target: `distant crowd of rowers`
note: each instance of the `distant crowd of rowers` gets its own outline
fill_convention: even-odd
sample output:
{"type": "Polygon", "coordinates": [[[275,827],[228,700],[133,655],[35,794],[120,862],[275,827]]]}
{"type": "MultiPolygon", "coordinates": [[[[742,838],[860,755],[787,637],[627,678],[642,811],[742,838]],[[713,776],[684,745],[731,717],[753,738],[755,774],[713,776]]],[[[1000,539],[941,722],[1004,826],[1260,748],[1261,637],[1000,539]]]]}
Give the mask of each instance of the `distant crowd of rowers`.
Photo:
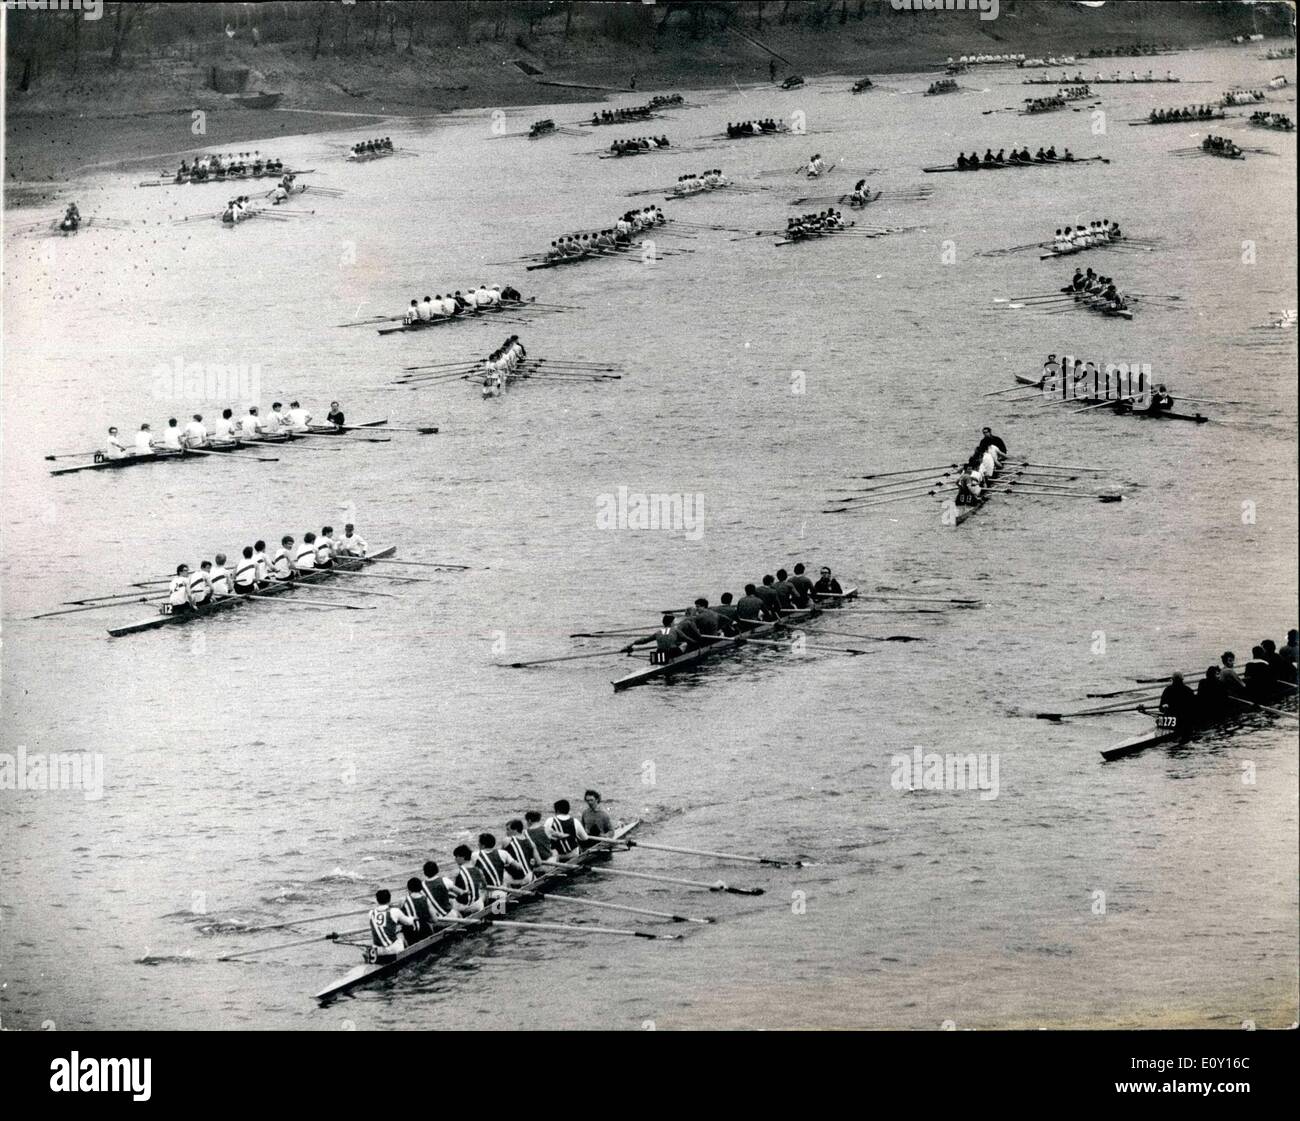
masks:
{"type": "Polygon", "coordinates": [[[873,197],[864,179],[858,180],[849,196],[849,203],[851,207],[856,208],[864,207],[874,200],[874,197],[879,197],[879,193],[873,197]]]}
{"type": "MultiPolygon", "coordinates": [[[[1063,73],[1058,81],[1060,85],[1094,82],[1098,83],[1153,82],[1166,82],[1175,83],[1180,80],[1169,71],[1163,77],[1155,75],[1150,68],[1143,76],[1131,69],[1130,75],[1124,76],[1118,69],[1108,76],[1099,70],[1092,78],[1080,71],[1072,76],[1063,73]]],[[[1049,81],[1051,76],[1044,73],[1042,81],[1049,81]]]]}
{"type": "Polygon", "coordinates": [[[517,335],[511,335],[481,363],[482,396],[485,398],[503,395],[507,382],[527,357],[527,352],[517,335]]]}
{"type": "Polygon", "coordinates": [[[1217,119],[1223,118],[1223,114],[1219,110],[1219,106],[1206,104],[1189,106],[1176,109],[1156,109],[1151,111],[1148,118],[1149,123],[1160,123],[1217,119]]]}
{"type": "Polygon", "coordinates": [[[1259,111],[1251,114],[1248,121],[1252,124],[1282,131],[1294,131],[1296,124],[1287,116],[1280,113],[1264,111],[1259,111]]]}
{"type": "Polygon", "coordinates": [[[731,138],[738,138],[787,131],[784,125],[771,118],[759,120],[751,120],[734,123],[729,122],[726,127],[726,137],[731,138]]]}
{"type": "Polygon", "coordinates": [[[1051,162],[1072,162],[1075,158],[1068,147],[1059,156],[1053,146],[1045,150],[1041,147],[1032,155],[1027,147],[1021,150],[1013,148],[1009,156],[1005,154],[1005,149],[1001,149],[995,154],[988,148],[982,159],[974,150],[969,157],[959,153],[955,165],[961,169],[974,169],[1012,164],[1025,164],[1051,162]]]}
{"type": "Polygon", "coordinates": [[[529,137],[536,137],[556,130],[556,124],[553,119],[547,118],[535,122],[530,126],[529,133],[529,137]]]}
{"type": "Polygon", "coordinates": [[[684,197],[728,186],[730,182],[720,169],[710,169],[697,174],[693,173],[679,176],[675,185],[670,189],[669,194],[679,197],[684,197]]]}
{"type": "MultiPolygon", "coordinates": [[[[1043,364],[1043,376],[1039,383],[1040,388],[1046,386],[1048,382],[1076,389],[1081,385],[1085,388],[1097,386],[1102,379],[1101,371],[1096,363],[1075,358],[1072,364],[1058,362],[1056,354],[1052,352],[1043,364]]],[[[1164,383],[1158,383],[1150,392],[1146,404],[1141,411],[1155,413],[1172,410],[1175,401],[1164,383]]],[[[1118,396],[1113,399],[1118,412],[1132,412],[1135,401],[1140,400],[1139,396],[1118,396]]],[[[1117,392],[1123,393],[1124,386],[1117,373],[1115,383],[1117,392]]],[[[1110,376],[1108,372],[1105,376],[1105,394],[1110,395],[1110,376]]],[[[1078,398],[1089,400],[1094,398],[1090,395],[1078,398]]]]}
{"type": "Polygon", "coordinates": [[[956,481],[957,491],[954,501],[956,505],[963,506],[975,505],[983,500],[987,487],[998,472],[1007,454],[1007,449],[1003,440],[995,435],[989,427],[982,429],[982,437],[977,447],[960,472],[956,481]]]}
{"type": "Polygon", "coordinates": [[[738,635],[765,623],[777,622],[786,614],[816,607],[816,597],[833,598],[843,594],[840,584],[833,576],[829,567],[823,567],[815,584],[805,573],[805,565],[795,564],[792,575],[784,569],[763,576],[760,584],[749,583],[744,586],[744,595],[734,603],[732,592],[723,592],[717,606],[711,606],[706,597],[700,597],[679,618],[672,612],[664,613],[659,629],[626,645],[621,652],[630,656],[637,647],[653,644],[652,664],[663,664],[691,651],[708,646],[722,638],[738,635]]]}
{"type": "Polygon", "coordinates": [[[522,296],[517,290],[510,286],[480,284],[477,288],[470,288],[463,294],[461,290],[433,296],[426,295],[422,301],[412,298],[402,320],[406,324],[443,319],[468,314],[473,314],[510,304],[522,303],[522,296]]]}
{"type": "Polygon", "coordinates": [[[220,179],[238,177],[258,177],[280,174],[284,169],[283,161],[276,159],[263,159],[253,152],[251,161],[248,153],[241,153],[236,156],[205,155],[197,157],[191,164],[183,160],[175,176],[175,182],[202,182],[209,179],[220,179]]]}
{"type": "Polygon", "coordinates": [[[453,848],[454,872],[446,877],[435,860],[424,862],[421,875],[407,879],[405,900],[395,905],[390,889],[380,888],[375,895],[376,905],[368,914],[372,961],[381,962],[459,920],[510,899],[510,888],[524,889],[541,875],[567,863],[615,832],[617,827],[602,806],[600,793],[587,789],[580,818],[573,817],[568,799],[555,801],[552,815],[545,818],[535,809],[506,823],[504,842],[488,831],[478,834],[476,850],[464,843],[453,848]]]}
{"type": "Polygon", "coordinates": [[[629,246],[634,235],[642,231],[666,223],[666,217],[658,206],[652,206],[631,210],[622,215],[614,227],[595,232],[578,235],[568,235],[552,242],[545,255],[545,261],[581,257],[596,253],[609,252],[629,246]]]}
{"type": "MultiPolygon", "coordinates": [[[[222,223],[234,224],[254,216],[258,211],[253,209],[250,197],[246,195],[228,200],[220,216],[222,223]]],[[[279,205],[288,199],[291,194],[305,189],[296,185],[296,175],[291,172],[285,174],[280,181],[268,194],[273,205],[279,205]]]]}
{"type": "Polygon", "coordinates": [[[1224,94],[1220,101],[1220,106],[1235,106],[1252,104],[1266,101],[1266,93],[1262,90],[1256,89],[1254,90],[1231,90],[1224,94]]]}
{"type": "Polygon", "coordinates": [[[655,111],[659,106],[651,103],[645,105],[609,110],[604,110],[594,113],[590,122],[593,125],[608,125],[647,119],[655,115],[655,111]]]}
{"type": "Polygon", "coordinates": [[[1052,246],[1053,250],[1063,253],[1077,251],[1091,247],[1109,244],[1123,237],[1119,224],[1107,219],[1090,221],[1087,227],[1079,225],[1072,229],[1068,224],[1056,230],[1052,246]]]}
{"type": "Polygon", "coordinates": [[[1085,271],[1076,267],[1075,273],[1069,285],[1062,288],[1062,292],[1091,297],[1097,304],[1117,310],[1127,309],[1127,302],[1119,292],[1111,277],[1097,275],[1091,267],[1085,271]]]}
{"type": "Polygon", "coordinates": [[[1030,114],[1052,111],[1065,108],[1070,99],[1061,94],[1046,97],[1027,99],[1022,112],[1030,114]]]}
{"type": "Polygon", "coordinates": [[[260,540],[241,549],[232,570],[225,553],[216,553],[213,561],[203,560],[196,569],[185,563],[178,565],[168,587],[165,614],[193,613],[220,599],[255,594],[275,585],[293,580],[313,571],[333,568],[337,559],[366,557],[367,544],[356,534],[354,525],[346,524],[342,538],[335,541],[333,526],[324,526],[319,535],[307,531],[299,544],[291,535],[282,536],[279,550],[268,558],[266,541],[260,540]]]}
{"type": "Polygon", "coordinates": [[[782,232],[786,238],[793,241],[836,231],[846,227],[841,212],[833,208],[787,219],[787,228],[782,232]]]}
{"type": "Polygon", "coordinates": [[[665,95],[656,95],[651,98],[650,104],[652,108],[658,108],[677,105],[684,105],[684,99],[682,94],[667,94],[665,95]]]}
{"type": "Polygon", "coordinates": [[[953,78],[946,78],[932,82],[926,91],[926,95],[933,95],[942,93],[953,92],[959,89],[958,83],[953,78]]]}
{"type": "Polygon", "coordinates": [[[1235,158],[1243,155],[1242,149],[1230,138],[1209,134],[1201,142],[1201,150],[1235,158]]]}
{"type": "MultiPolygon", "coordinates": [[[[100,458],[113,459],[206,447],[216,444],[227,445],[242,439],[262,439],[312,431],[313,416],[296,400],[292,400],[286,410],[282,402],[274,402],[268,415],[262,416],[259,406],[249,405],[241,419],[236,420],[232,408],[225,408],[211,431],[205,424],[202,414],[193,414],[192,418],[182,429],[176,417],[171,417],[161,435],[155,435],[149,423],[143,422],[130,447],[124,443],[116,426],[110,426],[100,458]]],[[[343,431],[346,420],[339,401],[331,401],[326,423],[336,431],[343,431]]]]}
{"type": "Polygon", "coordinates": [[[64,216],[59,223],[59,229],[65,231],[74,231],[78,229],[82,221],[82,217],[75,201],[67,206],[64,216]]]}
{"type": "Polygon", "coordinates": [[[608,150],[615,155],[626,155],[670,147],[670,140],[665,136],[656,136],[614,140],[608,150]]]}
{"type": "Polygon", "coordinates": [[[356,159],[368,155],[392,153],[395,149],[390,137],[382,137],[368,140],[352,145],[347,158],[356,159]]]}
{"type": "Polygon", "coordinates": [[[1279,650],[1273,639],[1265,639],[1252,647],[1250,659],[1238,674],[1235,654],[1229,650],[1221,655],[1219,664],[1208,666],[1195,692],[1186,684],[1183,674],[1175,673],[1161,695],[1159,707],[1163,714],[1176,717],[1180,725],[1203,725],[1214,724],[1262,703],[1266,704],[1283,696],[1294,696],[1297,688],[1297,629],[1287,631],[1287,643],[1279,650]]]}

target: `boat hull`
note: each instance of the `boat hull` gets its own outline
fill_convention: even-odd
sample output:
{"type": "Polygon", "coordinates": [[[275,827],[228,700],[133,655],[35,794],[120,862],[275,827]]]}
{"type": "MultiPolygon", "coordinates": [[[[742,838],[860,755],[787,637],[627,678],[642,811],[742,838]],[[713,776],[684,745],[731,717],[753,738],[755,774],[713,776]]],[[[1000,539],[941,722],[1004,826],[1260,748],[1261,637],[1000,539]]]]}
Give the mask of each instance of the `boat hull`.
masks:
{"type": "MultiPolygon", "coordinates": [[[[1123,741],[1101,752],[1104,761],[1113,761],[1140,753],[1150,747],[1165,743],[1186,742],[1199,734],[1220,730],[1229,730],[1243,725],[1255,715],[1265,716],[1269,714],[1255,710],[1208,723],[1194,722],[1184,724],[1172,716],[1140,709],[1156,722],[1156,727],[1148,732],[1123,741]]],[[[1281,703],[1286,703],[1288,698],[1294,703],[1295,693],[1291,692],[1281,696],[1281,703]]],[[[1278,698],[1273,698],[1272,703],[1279,704],[1278,698]]]]}
{"type": "MultiPolygon", "coordinates": [[[[1207,423],[1211,418],[1199,413],[1187,414],[1171,410],[1151,412],[1144,409],[1122,408],[1123,402],[1114,402],[1110,408],[1096,408],[1092,410],[1099,413],[1108,412],[1113,415],[1126,416],[1140,419],[1185,421],[1200,424],[1207,423]]],[[[1022,375],[1016,375],[1017,382],[1026,386],[1041,387],[1042,381],[1022,375]]],[[[1085,397],[1075,398],[1080,405],[1100,405],[1100,399],[1085,397]]]]}
{"type": "MultiPolygon", "coordinates": [[[[316,993],[314,999],[325,1004],[350,991],[382,980],[470,935],[489,928],[493,912],[490,907],[465,918],[473,920],[481,918],[487,921],[482,925],[449,925],[383,961],[363,963],[316,993]]],[[[581,853],[567,867],[579,868],[610,859],[610,849],[604,847],[581,853]]],[[[567,870],[554,870],[540,874],[530,886],[529,890],[556,884],[571,875],[567,870]]],[[[508,914],[532,901],[520,897],[512,897],[498,906],[508,914]]],[[[639,821],[634,820],[615,831],[611,840],[622,840],[638,827],[639,821]]]]}
{"type": "MultiPolygon", "coordinates": [[[[201,607],[197,611],[180,614],[159,614],[148,619],[107,630],[111,637],[120,637],[174,625],[185,624],[233,609],[257,601],[256,597],[235,595],[201,607]]],[[[290,582],[273,584],[256,595],[260,597],[280,595],[299,587],[329,582],[337,578],[333,570],[319,570],[290,582]]],[[[389,546],[371,554],[367,558],[336,561],[338,569],[354,570],[366,567],[378,560],[395,555],[396,546],[389,546]]]]}
{"type": "MultiPolygon", "coordinates": [[[[713,644],[683,654],[665,663],[651,663],[611,682],[616,693],[685,671],[690,671],[721,654],[741,648],[752,638],[769,638],[781,631],[790,629],[817,618],[828,610],[834,610],[833,603],[794,613],[779,622],[764,624],[740,635],[724,638],[713,644]]],[[[849,588],[834,603],[857,597],[857,588],[849,588]]]]}

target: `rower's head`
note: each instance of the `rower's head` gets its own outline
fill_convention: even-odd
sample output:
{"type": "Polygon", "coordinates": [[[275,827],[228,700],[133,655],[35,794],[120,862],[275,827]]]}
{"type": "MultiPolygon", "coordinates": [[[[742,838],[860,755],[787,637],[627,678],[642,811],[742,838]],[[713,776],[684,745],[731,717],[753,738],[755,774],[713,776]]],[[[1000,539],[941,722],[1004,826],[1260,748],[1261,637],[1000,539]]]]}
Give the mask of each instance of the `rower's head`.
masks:
{"type": "Polygon", "coordinates": [[[388,905],[391,901],[391,894],[389,890],[380,888],[376,891],[375,896],[376,902],[381,905],[388,905]]]}
{"type": "Polygon", "coordinates": [[[1235,663],[1235,653],[1228,651],[1221,654],[1221,660],[1224,666],[1231,668],[1235,663]]]}
{"type": "Polygon", "coordinates": [[[1270,655],[1276,652],[1276,643],[1270,639],[1263,639],[1260,644],[1261,648],[1270,655]]]}
{"type": "Polygon", "coordinates": [[[1184,682],[1184,676],[1179,672],[1175,672],[1171,678],[1171,684],[1176,685],[1182,685],[1184,682]]]}
{"type": "Polygon", "coordinates": [[[1205,676],[1207,680],[1215,681],[1221,676],[1220,667],[1212,665],[1206,668],[1205,676]]]}
{"type": "Polygon", "coordinates": [[[495,848],[497,843],[495,836],[491,833],[485,832],[479,835],[478,842],[480,849],[487,850],[491,850],[495,848]]]}
{"type": "Polygon", "coordinates": [[[698,608],[708,608],[708,600],[704,597],[697,597],[694,602],[694,606],[698,608]]]}
{"type": "Polygon", "coordinates": [[[591,809],[595,810],[599,808],[602,800],[600,793],[593,789],[587,789],[584,793],[584,801],[591,809]]]}
{"type": "Polygon", "coordinates": [[[147,423],[142,423],[140,431],[150,431],[150,424],[146,422],[147,423]]]}
{"type": "Polygon", "coordinates": [[[242,556],[246,559],[251,559],[253,555],[254,551],[252,546],[245,546],[242,551],[242,556]]]}
{"type": "Polygon", "coordinates": [[[321,536],[323,538],[331,538],[334,531],[332,526],[326,526],[322,527],[321,536]]]}
{"type": "Polygon", "coordinates": [[[536,810],[530,810],[525,812],[525,821],[530,825],[535,825],[541,823],[541,812],[536,810]]]}
{"type": "Polygon", "coordinates": [[[774,582],[774,577],[770,574],[765,574],[762,579],[763,586],[771,586],[774,582]]]}
{"type": "Polygon", "coordinates": [[[227,408],[223,410],[222,415],[223,419],[230,420],[233,416],[233,412],[231,408],[227,408]]]}
{"type": "Polygon", "coordinates": [[[732,603],[733,597],[732,593],[728,592],[723,592],[720,597],[720,602],[724,605],[728,605],[732,603]]]}
{"type": "Polygon", "coordinates": [[[426,861],[423,866],[423,872],[426,877],[432,877],[438,874],[439,868],[438,864],[433,861],[426,861]]]}
{"type": "Polygon", "coordinates": [[[1293,646],[1296,644],[1298,633],[1296,629],[1290,629],[1287,633],[1288,646],[1293,646]]]}
{"type": "Polygon", "coordinates": [[[1263,659],[1265,655],[1264,649],[1260,644],[1252,647],[1251,655],[1252,659],[1263,659]]]}
{"type": "Polygon", "coordinates": [[[110,426],[107,433],[111,436],[115,436],[118,435],[118,428],[115,426],[110,426]]]}
{"type": "Polygon", "coordinates": [[[424,889],[422,881],[416,877],[412,877],[407,882],[407,892],[412,895],[422,894],[424,889]]]}
{"type": "Polygon", "coordinates": [[[181,564],[177,566],[176,574],[179,576],[188,574],[190,570],[188,565],[184,564],[181,564]]]}
{"type": "Polygon", "coordinates": [[[303,538],[305,544],[313,544],[316,540],[316,536],[314,532],[308,531],[303,538]]]}
{"type": "Polygon", "coordinates": [[[747,583],[744,588],[746,595],[751,596],[755,595],[757,589],[753,583],[747,583]]]}
{"type": "Polygon", "coordinates": [[[259,539],[255,543],[253,547],[256,552],[264,552],[267,548],[265,541],[259,539]]]}
{"type": "Polygon", "coordinates": [[[554,812],[558,814],[568,814],[570,811],[570,802],[566,799],[558,799],[553,805],[554,812]]]}
{"type": "Polygon", "coordinates": [[[516,818],[510,820],[507,824],[507,833],[513,836],[524,834],[524,822],[520,819],[516,818]]]}
{"type": "Polygon", "coordinates": [[[257,416],[259,413],[259,407],[254,405],[249,407],[249,411],[250,415],[257,416]]]}
{"type": "Polygon", "coordinates": [[[340,406],[340,402],[336,400],[331,401],[329,406],[331,410],[337,410],[340,406]]]}
{"type": "Polygon", "coordinates": [[[460,844],[453,851],[453,856],[459,865],[469,862],[472,858],[472,853],[468,845],[460,844]]]}
{"type": "Polygon", "coordinates": [[[410,301],[410,307],[418,307],[418,302],[415,298],[410,301]]]}
{"type": "Polygon", "coordinates": [[[663,616],[661,621],[663,626],[671,626],[674,622],[674,615],[670,613],[665,613],[663,616]]]}
{"type": "Polygon", "coordinates": [[[782,568],[777,571],[776,576],[777,582],[788,580],[788,574],[786,570],[782,568]]]}
{"type": "Polygon", "coordinates": [[[275,401],[277,402],[273,402],[272,409],[273,412],[278,412],[282,411],[283,407],[281,402],[275,401]]]}
{"type": "Polygon", "coordinates": [[[283,547],[287,548],[292,546],[294,542],[294,538],[290,535],[286,535],[281,538],[281,543],[283,547]]]}
{"type": "Polygon", "coordinates": [[[822,567],[820,571],[820,576],[824,578],[830,578],[831,574],[831,569],[828,567],[822,567]]]}
{"type": "Polygon", "coordinates": [[[352,536],[355,526],[351,523],[347,523],[344,528],[345,532],[345,535],[352,536]]]}

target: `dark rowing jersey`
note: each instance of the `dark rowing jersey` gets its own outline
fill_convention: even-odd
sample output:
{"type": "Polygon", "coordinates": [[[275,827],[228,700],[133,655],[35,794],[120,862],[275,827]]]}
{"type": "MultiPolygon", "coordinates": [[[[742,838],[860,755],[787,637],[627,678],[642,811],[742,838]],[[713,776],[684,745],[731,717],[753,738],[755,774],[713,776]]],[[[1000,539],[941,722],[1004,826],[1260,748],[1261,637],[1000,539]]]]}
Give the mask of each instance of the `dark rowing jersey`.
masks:
{"type": "Polygon", "coordinates": [[[808,603],[814,593],[814,583],[805,575],[799,574],[791,577],[790,581],[794,594],[795,603],[802,606],[808,603]]]}
{"type": "Polygon", "coordinates": [[[451,896],[443,879],[440,877],[432,880],[428,879],[423,880],[424,893],[434,913],[440,916],[449,914],[452,909],[452,901],[451,896]]]}
{"type": "Polygon", "coordinates": [[[817,582],[814,589],[817,594],[822,595],[838,595],[842,594],[842,589],[838,581],[833,577],[822,577],[817,582]]]}
{"type": "Polygon", "coordinates": [[[556,852],[562,856],[575,851],[579,846],[579,836],[577,823],[570,815],[557,815],[550,819],[548,823],[549,828],[548,832],[556,852]]]}
{"type": "Polygon", "coordinates": [[[537,862],[537,856],[534,848],[527,836],[512,835],[506,840],[505,847],[509,856],[522,867],[530,870],[537,862]]]}
{"type": "Polygon", "coordinates": [[[722,622],[724,631],[729,633],[735,629],[739,614],[738,606],[734,604],[720,604],[712,609],[719,617],[722,622]]]}
{"type": "Polygon", "coordinates": [[[769,617],[778,617],[782,604],[779,596],[772,586],[763,585],[756,588],[756,595],[763,602],[769,617]]]}
{"type": "Polygon", "coordinates": [[[736,606],[738,618],[746,622],[755,622],[761,620],[765,601],[756,595],[746,595],[741,598],[736,606]]]}
{"type": "Polygon", "coordinates": [[[793,586],[789,579],[777,581],[772,587],[782,607],[788,608],[793,606],[795,598],[793,586]]]}
{"type": "Polygon", "coordinates": [[[1160,700],[1160,706],[1161,710],[1176,717],[1181,721],[1192,714],[1195,706],[1195,694],[1187,685],[1181,682],[1169,684],[1162,692],[1160,700]]]}
{"type": "Polygon", "coordinates": [[[337,427],[343,427],[345,424],[345,414],[341,411],[331,411],[327,416],[328,423],[337,427]]]}
{"type": "Polygon", "coordinates": [[[415,894],[409,894],[403,903],[401,909],[404,914],[414,922],[417,934],[422,937],[433,931],[434,919],[438,916],[434,909],[428,896],[423,891],[415,894]]]}
{"type": "Polygon", "coordinates": [[[995,435],[991,435],[982,439],[979,444],[976,451],[976,456],[982,456],[989,446],[996,447],[1003,456],[1007,455],[1007,447],[1004,441],[995,435]]]}
{"type": "Polygon", "coordinates": [[[553,854],[553,848],[543,823],[538,823],[528,827],[527,832],[530,841],[540,860],[545,861],[549,860],[553,854]]]}
{"type": "Polygon", "coordinates": [[[369,912],[369,926],[372,936],[373,944],[380,948],[388,948],[394,946],[400,936],[401,930],[401,925],[392,907],[386,905],[381,907],[376,907],[369,912]]]}
{"type": "Polygon", "coordinates": [[[457,902],[464,904],[472,903],[484,894],[485,886],[481,872],[472,865],[460,865],[452,883],[452,892],[457,902]]]}
{"type": "Polygon", "coordinates": [[[716,612],[709,608],[695,608],[689,618],[702,636],[715,636],[721,633],[722,625],[722,617],[716,612]]]}
{"type": "Polygon", "coordinates": [[[609,836],[613,831],[612,822],[608,814],[603,810],[592,810],[588,808],[582,812],[582,825],[590,837],[609,836]]]}
{"type": "Polygon", "coordinates": [[[508,876],[505,862],[500,853],[494,850],[480,850],[475,857],[475,866],[489,887],[500,887],[507,882],[508,876]]]}

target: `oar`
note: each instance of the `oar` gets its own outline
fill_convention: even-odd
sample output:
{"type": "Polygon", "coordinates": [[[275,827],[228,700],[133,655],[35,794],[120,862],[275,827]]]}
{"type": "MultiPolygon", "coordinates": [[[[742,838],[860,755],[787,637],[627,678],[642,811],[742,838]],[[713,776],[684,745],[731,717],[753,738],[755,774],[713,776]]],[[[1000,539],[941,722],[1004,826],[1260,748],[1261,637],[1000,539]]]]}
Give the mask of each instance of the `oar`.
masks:
{"type": "Polygon", "coordinates": [[[215,960],[222,961],[231,961],[243,958],[322,941],[336,941],[346,937],[367,933],[368,927],[352,931],[336,932],[269,946],[221,955],[215,960]]]}
{"type": "Polygon", "coordinates": [[[319,601],[297,597],[282,598],[278,596],[271,596],[260,593],[239,593],[238,595],[224,598],[271,599],[281,605],[305,605],[354,610],[375,610],[376,608],[370,605],[358,605],[335,601],[319,601]]]}
{"type": "Polygon", "coordinates": [[[538,665],[574,660],[578,660],[622,654],[624,647],[581,654],[556,657],[509,663],[498,663],[506,668],[521,668],[538,665]]]}
{"type": "Polygon", "coordinates": [[[1104,407],[1111,406],[1123,402],[1133,402],[1136,398],[1130,395],[1113,399],[1107,399],[1095,404],[1090,405],[1072,410],[1073,415],[1077,415],[1085,412],[1104,407]]]}
{"type": "Polygon", "coordinates": [[[240,928],[239,933],[246,934],[276,930],[323,921],[328,921],[339,918],[356,916],[368,913],[368,909],[354,910],[321,915],[309,916],[292,920],[240,928]]]}
{"type": "Polygon", "coordinates": [[[1034,467],[1072,471],[1078,471],[1090,473],[1106,473],[1104,469],[1100,469],[1077,465],[1064,465],[1056,464],[1036,463],[1028,461],[1013,461],[1018,465],[1028,467],[1034,467]]]}
{"type": "Polygon", "coordinates": [[[604,875],[621,876],[696,888],[704,889],[709,891],[752,896],[765,894],[765,888],[747,888],[730,886],[721,880],[712,882],[701,881],[608,867],[597,865],[582,866],[586,872],[604,875]]]}
{"type": "Polygon", "coordinates": [[[919,468],[862,475],[849,476],[855,479],[870,479],[904,475],[926,474],[931,472],[960,467],[959,464],[949,463],[919,468]]]}
{"type": "Polygon", "coordinates": [[[649,940],[681,940],[682,934],[665,934],[584,924],[572,924],[537,922],[523,922],[515,920],[504,920],[491,917],[468,919],[444,917],[434,921],[454,925],[478,925],[482,924],[502,927],[584,934],[588,933],[641,938],[649,940]]]}
{"type": "Polygon", "coordinates": [[[473,566],[436,562],[425,562],[409,560],[400,560],[389,558],[376,558],[378,563],[393,564],[409,566],[427,567],[446,570],[468,570],[473,566]]]}
{"type": "Polygon", "coordinates": [[[377,573],[347,569],[337,569],[336,575],[354,578],[372,578],[405,583],[416,582],[437,582],[427,578],[406,576],[384,573],[377,573]]]}
{"type": "Polygon", "coordinates": [[[820,635],[829,635],[841,637],[846,637],[863,641],[892,642],[907,642],[926,641],[922,637],[903,635],[875,636],[834,630],[828,630],[819,626],[816,632],[820,635]]]}
{"type": "Polygon", "coordinates": [[[93,610],[136,602],[157,602],[152,596],[147,597],[138,597],[134,599],[118,599],[112,602],[98,603],[87,606],[74,607],[42,613],[28,618],[32,620],[61,615],[93,610]]]}
{"type": "Polygon", "coordinates": [[[503,886],[503,890],[512,895],[564,903],[575,906],[593,907],[667,919],[676,922],[689,922],[701,924],[710,924],[717,921],[711,917],[696,917],[632,906],[521,888],[507,886],[503,886]]]}
{"type": "Polygon", "coordinates": [[[1041,389],[1042,381],[1037,386],[1026,386],[1018,383],[1012,387],[983,393],[980,396],[992,396],[1001,395],[1014,392],[1037,392],[1041,389]]]}
{"type": "Polygon", "coordinates": [[[1296,714],[1261,704],[1228,694],[1229,699],[1236,703],[1275,715],[1292,719],[1300,719],[1296,714]]]}
{"type": "Polygon", "coordinates": [[[982,605],[982,600],[968,598],[923,597],[883,593],[867,593],[859,592],[859,597],[874,600],[938,603],[957,605],[970,607],[982,605]]]}
{"type": "MultiPolygon", "coordinates": [[[[842,648],[816,644],[804,644],[799,648],[819,652],[833,652],[854,656],[867,655],[869,651],[852,648],[842,648]]],[[[798,640],[773,640],[740,636],[745,643],[775,647],[787,650],[793,650],[798,640]]]]}
{"type": "MultiPolygon", "coordinates": [[[[384,425],[383,432],[407,432],[421,434],[437,434],[440,429],[436,426],[412,427],[403,427],[384,425]]],[[[350,431],[374,431],[373,427],[345,425],[343,430],[350,431]]]]}
{"type": "Polygon", "coordinates": [[[628,838],[616,842],[629,848],[639,847],[650,850],[709,857],[726,860],[731,860],[778,867],[808,867],[810,862],[799,860],[786,860],[775,858],[730,853],[651,843],[628,838]]]}
{"type": "Polygon", "coordinates": [[[98,449],[93,449],[89,451],[74,453],[50,454],[45,455],[44,459],[50,461],[71,458],[93,457],[98,449]]]}

